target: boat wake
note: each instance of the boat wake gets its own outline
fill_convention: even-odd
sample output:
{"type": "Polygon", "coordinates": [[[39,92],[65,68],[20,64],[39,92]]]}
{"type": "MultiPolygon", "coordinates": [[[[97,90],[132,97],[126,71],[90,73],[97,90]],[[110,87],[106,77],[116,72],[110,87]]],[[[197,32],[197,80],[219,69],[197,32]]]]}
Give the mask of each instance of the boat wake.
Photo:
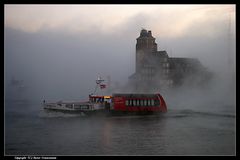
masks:
{"type": "Polygon", "coordinates": [[[66,117],[64,118],[73,117],[83,117],[87,116],[83,113],[77,113],[75,114],[71,113],[67,113],[52,111],[41,110],[38,115],[40,118],[59,118],[57,117],[62,118],[66,117]]]}

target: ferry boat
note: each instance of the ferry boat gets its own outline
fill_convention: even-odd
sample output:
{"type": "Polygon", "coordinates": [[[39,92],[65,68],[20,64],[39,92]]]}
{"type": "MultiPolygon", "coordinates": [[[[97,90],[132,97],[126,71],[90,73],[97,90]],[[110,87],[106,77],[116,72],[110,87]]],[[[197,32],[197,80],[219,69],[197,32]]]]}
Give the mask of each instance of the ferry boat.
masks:
{"type": "MultiPolygon", "coordinates": [[[[98,113],[100,114],[104,113],[104,115],[108,114],[109,115],[117,115],[140,114],[151,114],[163,112],[167,112],[167,107],[165,101],[160,93],[115,93],[111,95],[98,95],[90,94],[89,96],[89,100],[85,102],[64,102],[60,101],[55,103],[49,103],[43,102],[43,108],[49,110],[68,112],[72,113],[81,112],[90,115],[98,113]]],[[[103,80],[99,78],[96,82],[99,86],[103,80]]]]}

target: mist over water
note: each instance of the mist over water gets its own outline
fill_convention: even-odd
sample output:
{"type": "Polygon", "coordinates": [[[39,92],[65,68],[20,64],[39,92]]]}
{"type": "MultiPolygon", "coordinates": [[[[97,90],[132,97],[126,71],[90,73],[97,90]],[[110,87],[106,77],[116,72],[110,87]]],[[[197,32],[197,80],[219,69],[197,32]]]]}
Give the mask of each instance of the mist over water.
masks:
{"type": "MultiPolygon", "coordinates": [[[[45,31],[34,33],[27,33],[8,28],[5,28],[5,52],[4,56],[5,60],[5,90],[7,90],[8,84],[13,77],[24,82],[28,90],[28,95],[25,91],[26,96],[30,99],[39,102],[45,99],[52,101],[61,100],[73,100],[86,99],[90,93],[94,90],[95,84],[95,80],[99,74],[104,77],[110,76],[111,80],[111,86],[120,88],[128,82],[128,77],[135,72],[135,39],[138,35],[137,30],[135,36],[133,33],[120,35],[104,35],[93,31],[92,33],[83,33],[75,35],[63,34],[59,34],[62,32],[51,32],[45,31]]],[[[201,95],[203,90],[207,94],[206,98],[216,97],[220,100],[229,101],[234,103],[233,99],[235,94],[236,73],[235,68],[235,46],[234,37],[227,38],[227,34],[220,34],[218,37],[205,39],[193,36],[189,37],[174,39],[163,39],[160,37],[155,37],[158,44],[158,50],[166,50],[170,57],[179,57],[198,58],[203,65],[214,74],[214,78],[204,90],[200,87],[196,89],[187,87],[188,84],[172,92],[188,92],[192,90],[199,91],[201,95]]]]}
{"type": "MultiPolygon", "coordinates": [[[[218,35],[206,38],[192,34],[176,38],[155,36],[158,46],[158,50],[166,50],[170,57],[177,57],[198,58],[203,65],[213,74],[213,78],[203,86],[191,86],[186,79],[183,86],[172,89],[155,90],[151,92],[160,92],[167,103],[168,112],[160,116],[108,117],[88,117],[83,114],[67,114],[55,112],[47,112],[43,110],[41,105],[43,98],[47,101],[72,100],[80,101],[88,99],[88,95],[94,91],[96,77],[100,75],[106,79],[110,75],[113,92],[130,92],[132,87],[125,88],[128,81],[128,77],[135,72],[135,49],[136,39],[139,34],[140,29],[132,20],[126,22],[121,33],[112,32],[105,34],[96,29],[91,32],[82,32],[71,34],[62,30],[43,30],[31,33],[13,29],[5,26],[4,35],[4,78],[5,100],[5,154],[10,155],[38,154],[47,155],[231,155],[235,155],[236,127],[236,59],[235,28],[229,33],[225,25],[218,35]],[[29,101],[19,104],[5,99],[19,97],[8,94],[12,77],[23,82],[26,89],[20,97],[29,101]]],[[[137,17],[136,21],[143,25],[148,16],[136,15],[133,19],[137,17]]],[[[154,29],[148,28],[152,31],[154,36],[154,29]]]]}
{"type": "Polygon", "coordinates": [[[43,100],[43,98],[51,100],[64,99],[77,100],[88,97],[88,94],[94,90],[95,84],[95,80],[99,74],[104,77],[111,76],[112,83],[118,83],[121,85],[127,82],[127,78],[133,71],[131,63],[134,61],[134,45],[127,44],[119,39],[114,39],[111,37],[105,37],[106,41],[94,34],[96,33],[83,35],[65,37],[60,34],[48,33],[26,34],[6,28],[5,41],[6,39],[5,48],[5,76],[5,82],[8,83],[12,76],[25,82],[31,91],[31,99],[43,100]],[[121,47],[121,50],[116,49],[121,47]]]}

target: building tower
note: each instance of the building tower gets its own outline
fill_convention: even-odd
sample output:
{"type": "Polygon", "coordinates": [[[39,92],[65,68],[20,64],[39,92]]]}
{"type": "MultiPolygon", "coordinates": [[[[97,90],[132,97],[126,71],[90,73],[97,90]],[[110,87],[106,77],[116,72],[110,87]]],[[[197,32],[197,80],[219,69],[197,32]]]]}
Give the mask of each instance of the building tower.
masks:
{"type": "Polygon", "coordinates": [[[140,36],[135,40],[137,40],[136,47],[136,72],[138,73],[141,69],[143,67],[145,58],[150,54],[156,52],[157,52],[157,44],[155,43],[155,39],[152,35],[151,31],[147,31],[146,29],[142,29],[140,33],[140,36]]]}

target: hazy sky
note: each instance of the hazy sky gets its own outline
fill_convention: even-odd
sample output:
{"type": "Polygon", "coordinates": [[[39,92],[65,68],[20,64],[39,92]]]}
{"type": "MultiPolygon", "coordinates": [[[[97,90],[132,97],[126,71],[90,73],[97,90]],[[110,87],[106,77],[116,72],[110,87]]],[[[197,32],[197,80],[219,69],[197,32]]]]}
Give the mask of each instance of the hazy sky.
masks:
{"type": "Polygon", "coordinates": [[[38,32],[42,30],[63,30],[72,33],[90,32],[94,30],[107,34],[112,34],[116,32],[120,32],[128,27],[128,25],[133,25],[139,29],[142,27],[148,28],[154,31],[155,36],[168,37],[173,37],[184,36],[190,34],[201,36],[215,36],[221,32],[222,32],[222,27],[216,25],[223,23],[228,24],[229,18],[235,15],[235,5],[5,5],[5,26],[28,32],[38,32]],[[192,28],[196,31],[199,32],[194,32],[192,28]]]}
{"type": "Polygon", "coordinates": [[[60,99],[58,98],[76,99],[88,94],[94,87],[94,80],[99,73],[105,76],[110,75],[113,83],[118,82],[123,85],[127,80],[129,76],[135,72],[135,48],[136,40],[142,27],[152,31],[158,45],[158,50],[166,50],[171,57],[192,57],[197,58],[207,67],[217,72],[224,70],[232,76],[235,72],[235,5],[5,5],[4,10],[4,24],[5,28],[4,35],[5,75],[7,80],[14,76],[25,81],[29,86],[33,86],[32,91],[39,97],[47,97],[50,99],[60,99]]]}

